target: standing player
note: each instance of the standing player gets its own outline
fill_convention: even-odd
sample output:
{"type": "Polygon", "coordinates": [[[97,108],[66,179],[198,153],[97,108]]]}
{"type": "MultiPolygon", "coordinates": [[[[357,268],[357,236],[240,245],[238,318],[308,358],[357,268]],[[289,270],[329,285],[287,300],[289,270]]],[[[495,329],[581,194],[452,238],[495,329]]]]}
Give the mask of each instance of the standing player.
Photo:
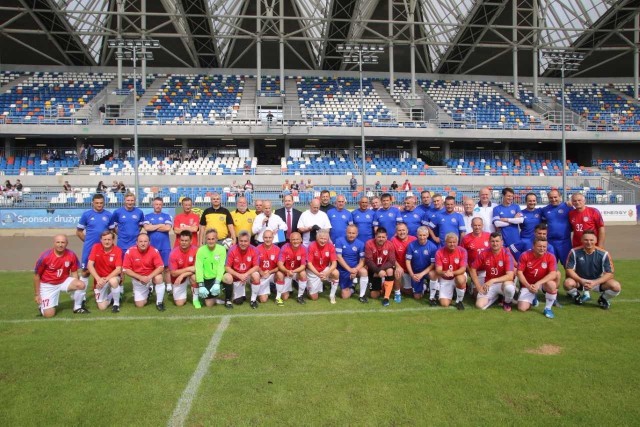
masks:
{"type": "Polygon", "coordinates": [[[431,210],[432,207],[431,192],[427,190],[425,190],[421,192],[421,204],[416,207],[416,209],[422,216],[424,219],[424,215],[431,210]]]}
{"type": "Polygon", "coordinates": [[[437,218],[438,215],[445,212],[444,203],[443,198],[441,194],[435,193],[432,198],[432,207],[426,210],[423,216],[422,224],[428,226],[433,232],[432,234],[430,231],[430,240],[434,242],[438,246],[443,246],[439,244],[441,243],[434,240],[434,237],[439,235],[438,225],[439,225],[437,218]]]}
{"type": "Polygon", "coordinates": [[[459,240],[465,235],[466,229],[464,222],[464,219],[460,213],[454,211],[455,207],[455,198],[452,196],[446,196],[445,203],[444,212],[440,212],[433,215],[428,225],[431,231],[431,238],[435,243],[441,247],[444,246],[444,237],[450,233],[455,233],[459,240]]]}
{"type": "Polygon", "coordinates": [[[331,203],[331,196],[329,191],[327,190],[322,190],[320,194],[320,210],[325,213],[328,213],[328,211],[336,207],[331,203]]]}
{"type": "Polygon", "coordinates": [[[484,310],[488,308],[497,300],[499,295],[504,296],[503,309],[509,313],[512,309],[511,304],[516,291],[514,280],[515,274],[514,262],[509,249],[503,246],[503,241],[501,233],[497,231],[490,235],[490,248],[482,252],[478,255],[470,269],[471,280],[477,291],[476,307],[484,310]],[[478,271],[484,271],[485,275],[484,279],[478,276],[478,271]]]}
{"type": "Polygon", "coordinates": [[[317,232],[322,229],[331,229],[331,224],[328,217],[324,212],[320,210],[320,200],[316,198],[311,200],[310,204],[310,208],[301,214],[298,224],[298,231],[302,234],[303,240],[303,244],[308,248],[311,242],[316,241],[317,232]]]}
{"type": "MultiPolygon", "coordinates": [[[[246,300],[246,284],[256,285],[260,285],[260,276],[258,272],[258,253],[255,247],[250,244],[250,236],[248,232],[241,232],[238,236],[238,243],[230,248],[228,252],[225,267],[225,277],[223,281],[226,283],[233,283],[233,303],[240,305],[246,300]]],[[[230,296],[226,295],[226,299],[225,306],[230,296]]]]}
{"type": "Polygon", "coordinates": [[[171,251],[171,246],[169,233],[172,229],[173,220],[169,214],[163,212],[163,199],[157,196],[153,201],[153,212],[145,216],[143,227],[149,236],[151,246],[159,251],[165,268],[164,273],[164,283],[171,284],[171,278],[169,272],[169,258],[171,251]]]}
{"type": "MultiPolygon", "coordinates": [[[[135,206],[136,198],[134,194],[129,192],[124,195],[124,205],[113,212],[110,221],[110,228],[114,230],[117,235],[117,245],[121,250],[122,258],[129,248],[136,245],[136,241],[144,220],[144,215],[143,211],[135,206]]],[[[120,292],[120,297],[124,297],[124,276],[121,276],[121,280],[119,288],[120,292]]]]}
{"type": "MultiPolygon", "coordinates": [[[[250,305],[252,309],[258,308],[257,298],[262,303],[267,302],[270,294],[270,284],[275,281],[275,274],[278,270],[277,262],[279,257],[280,249],[278,246],[273,244],[274,240],[274,233],[270,230],[265,230],[262,236],[264,242],[257,247],[258,259],[258,273],[260,277],[258,285],[251,284],[251,301],[250,305]]],[[[276,285],[276,296],[275,300],[278,306],[283,306],[284,302],[282,298],[282,289],[278,290],[276,285]]]]}
{"type": "Polygon", "coordinates": [[[571,249],[566,264],[566,278],[564,282],[564,287],[570,297],[579,305],[590,300],[590,291],[601,293],[598,303],[603,309],[610,309],[610,300],[618,295],[622,289],[620,283],[614,279],[614,268],[612,259],[608,252],[596,246],[597,238],[594,230],[584,230],[582,237],[582,247],[571,249]]]}
{"type": "Polygon", "coordinates": [[[73,312],[77,314],[88,314],[89,312],[83,305],[86,287],[85,283],[79,280],[77,272],[79,266],[77,255],[67,248],[68,240],[65,235],[55,235],[53,249],[45,250],[39,257],[34,268],[34,299],[39,308],[41,315],[48,319],[55,315],[59,299],[60,292],[73,293],[74,307],[73,312]]]}
{"type": "Polygon", "coordinates": [[[404,202],[404,208],[401,212],[402,222],[407,225],[409,235],[416,236],[417,230],[422,224],[422,220],[423,216],[422,211],[416,208],[416,198],[413,196],[406,196],[404,202]]]}
{"type": "Polygon", "coordinates": [[[469,197],[465,197],[463,200],[463,211],[462,215],[464,220],[465,228],[465,234],[471,233],[473,229],[472,226],[472,221],[474,217],[475,219],[474,212],[474,208],[475,204],[473,199],[469,197]]]}
{"type": "Polygon", "coordinates": [[[106,310],[112,301],[112,312],[117,314],[120,310],[120,285],[122,270],[123,255],[121,249],[114,244],[113,231],[107,230],[102,233],[100,243],[95,245],[91,251],[88,260],[88,269],[94,279],[94,294],[99,310],[106,310]]]}
{"type": "Polygon", "coordinates": [[[360,294],[359,301],[363,303],[367,303],[366,292],[368,285],[368,275],[364,265],[364,243],[358,239],[358,230],[356,226],[352,224],[346,228],[346,232],[343,237],[339,237],[335,243],[337,258],[339,277],[339,283],[341,290],[341,295],[342,299],[349,299],[355,290],[355,286],[359,281],[359,286],[360,294]]]}
{"type": "MultiPolygon", "coordinates": [[[[205,244],[204,239],[204,232],[209,229],[217,230],[217,238],[221,241],[229,237],[235,242],[236,240],[236,234],[233,219],[229,211],[225,208],[221,206],[221,197],[219,193],[216,192],[211,195],[211,200],[212,206],[204,210],[200,219],[200,235],[202,240],[201,245],[205,244]]],[[[262,201],[260,201],[260,208],[262,208],[262,201]]],[[[258,205],[258,201],[256,201],[256,206],[258,205]]]]}
{"type": "Polygon", "coordinates": [[[574,209],[569,212],[568,217],[572,232],[572,247],[575,248],[582,245],[582,235],[585,230],[593,230],[599,247],[604,249],[605,245],[605,228],[604,221],[599,211],[595,208],[586,206],[584,194],[576,193],[571,196],[572,205],[574,209]]]}
{"type": "Polygon", "coordinates": [[[292,280],[298,281],[298,293],[297,302],[300,304],[305,304],[304,296],[304,292],[307,286],[306,266],[307,262],[307,253],[306,249],[302,244],[302,238],[299,232],[293,232],[290,236],[290,242],[286,244],[282,247],[279,255],[278,264],[279,270],[276,275],[276,289],[280,288],[284,299],[288,299],[288,295],[292,290],[292,280]]]}
{"type": "Polygon", "coordinates": [[[177,236],[178,246],[173,248],[169,257],[169,268],[171,279],[167,286],[168,292],[172,294],[176,306],[184,306],[187,300],[187,290],[189,286],[192,290],[193,296],[193,304],[195,308],[200,308],[200,302],[196,294],[197,290],[195,272],[195,264],[197,251],[197,247],[192,245],[193,237],[193,231],[189,229],[185,229],[177,236]]]}
{"type": "Polygon", "coordinates": [[[528,240],[532,246],[533,245],[534,233],[535,227],[542,222],[542,214],[541,209],[536,207],[537,203],[537,196],[533,193],[529,193],[525,195],[526,205],[525,209],[521,211],[524,220],[520,226],[520,240],[528,240]]]}
{"type": "Polygon", "coordinates": [[[512,188],[507,187],[502,190],[503,199],[502,203],[494,208],[493,213],[493,223],[497,230],[501,231],[504,245],[507,246],[516,243],[520,240],[520,235],[519,224],[523,223],[524,219],[519,206],[513,202],[514,198],[514,192],[512,188]]]}
{"type": "Polygon", "coordinates": [[[330,302],[335,305],[335,293],[336,295],[339,279],[339,274],[336,268],[337,264],[337,257],[336,250],[333,244],[329,242],[329,232],[326,228],[317,231],[316,241],[311,243],[308,248],[307,276],[308,278],[308,292],[310,300],[317,300],[319,293],[323,291],[323,281],[329,281],[331,285],[330,296],[330,302]]]}
{"type": "Polygon", "coordinates": [[[233,290],[232,280],[229,278],[228,283],[223,281],[225,277],[225,267],[227,252],[223,246],[218,244],[217,232],[214,228],[205,231],[203,235],[206,243],[197,250],[195,267],[196,273],[196,281],[198,285],[198,290],[197,297],[194,293],[194,300],[198,298],[198,303],[193,302],[196,309],[201,307],[199,299],[204,299],[206,307],[213,307],[216,303],[216,297],[221,293],[221,283],[224,287],[225,296],[226,300],[224,304],[227,309],[232,309],[233,305],[231,301],[233,290]]]}
{"type": "Polygon", "coordinates": [[[558,261],[566,266],[567,257],[571,248],[571,227],[569,221],[569,211],[573,209],[562,201],[558,190],[554,189],[548,192],[548,198],[550,203],[546,206],[542,208],[542,219],[547,223],[548,229],[548,244],[553,247],[558,261]]]}
{"type": "Polygon", "coordinates": [[[370,240],[365,243],[365,263],[367,267],[371,286],[370,296],[375,299],[379,298],[382,290],[383,298],[382,305],[386,307],[390,305],[389,297],[390,298],[394,283],[394,270],[396,262],[394,245],[387,239],[387,230],[383,227],[378,227],[375,234],[375,238],[370,240]]]}
{"type": "MultiPolygon", "coordinates": [[[[382,226],[388,233],[390,232],[395,233],[396,224],[402,221],[402,217],[398,208],[392,205],[392,196],[388,193],[383,193],[380,198],[382,207],[376,211],[374,215],[373,225],[375,230],[382,226]]],[[[394,234],[390,234],[389,238],[392,238],[394,234]]]]}
{"type": "Polygon", "coordinates": [[[327,215],[331,224],[330,235],[331,242],[335,243],[339,237],[344,237],[348,226],[353,223],[352,213],[345,208],[346,204],[346,199],[344,195],[338,195],[336,198],[336,207],[328,210],[327,215]]]}
{"type": "Polygon", "coordinates": [[[191,244],[198,244],[199,240],[198,237],[200,216],[192,211],[193,204],[192,199],[188,197],[185,197],[181,199],[182,212],[176,215],[173,222],[173,230],[176,236],[174,244],[174,248],[180,246],[180,239],[179,237],[183,231],[189,231],[192,235],[191,244]]]}
{"type": "Polygon", "coordinates": [[[374,213],[378,211],[379,210],[381,206],[381,202],[379,197],[375,196],[371,198],[370,203],[371,209],[374,213]]]}
{"type": "MultiPolygon", "coordinates": [[[[456,233],[449,233],[444,237],[445,245],[436,252],[435,260],[436,272],[438,277],[439,299],[440,306],[447,307],[451,304],[453,298],[454,288],[456,293],[456,300],[455,305],[458,310],[464,310],[463,298],[466,290],[467,276],[466,272],[467,266],[467,254],[466,250],[458,245],[458,237],[456,233]]],[[[431,301],[431,305],[435,305],[431,301]]]]}
{"type": "Polygon", "coordinates": [[[255,221],[256,216],[255,212],[248,209],[248,202],[245,196],[238,196],[236,203],[236,209],[231,214],[234,224],[234,228],[237,235],[241,231],[246,231],[253,235],[252,229],[255,221]]]}
{"type": "Polygon", "coordinates": [[[483,187],[479,192],[479,200],[478,204],[474,208],[474,216],[483,218],[483,230],[490,233],[496,231],[493,222],[493,214],[494,206],[490,199],[491,195],[491,190],[487,187],[483,187]]]}
{"type": "Polygon", "coordinates": [[[434,288],[434,297],[431,301],[437,304],[435,298],[435,290],[437,287],[437,277],[435,271],[435,255],[437,251],[437,246],[432,242],[428,240],[429,233],[427,226],[420,226],[417,231],[417,239],[409,244],[406,253],[406,270],[410,277],[412,286],[414,299],[418,300],[423,298],[426,289],[425,282],[429,279],[429,289],[434,288]]]}
{"type": "Polygon", "coordinates": [[[545,304],[544,315],[548,318],[554,318],[554,314],[551,309],[557,297],[557,278],[558,278],[556,257],[547,251],[548,244],[546,239],[536,237],[533,244],[533,249],[526,251],[520,258],[518,264],[517,275],[520,286],[520,294],[518,300],[518,310],[523,312],[528,310],[534,304],[538,291],[542,289],[545,294],[545,304]]]}
{"type": "Polygon", "coordinates": [[[359,208],[352,211],[353,223],[358,227],[358,239],[364,243],[373,238],[373,220],[374,212],[369,207],[369,201],[368,197],[364,196],[360,198],[359,204],[359,208]]]}
{"type": "Polygon", "coordinates": [[[407,249],[410,243],[416,240],[416,236],[409,235],[407,223],[398,223],[396,227],[396,232],[394,237],[390,239],[391,243],[394,245],[396,261],[394,275],[394,302],[400,303],[402,299],[401,295],[402,291],[409,295],[412,294],[411,278],[406,270],[406,257],[407,249]]]}
{"type": "Polygon", "coordinates": [[[129,248],[125,254],[123,264],[123,270],[132,280],[134,295],[134,300],[136,307],[144,307],[148,302],[150,294],[150,287],[155,285],[156,297],[156,307],[158,311],[165,311],[164,301],[165,285],[162,273],[165,268],[162,258],[158,250],[151,246],[148,234],[141,233],[137,239],[136,246],[129,248]]]}
{"type": "Polygon", "coordinates": [[[103,194],[94,194],[92,201],[92,209],[85,211],[80,218],[76,231],[76,236],[83,242],[82,256],[80,266],[81,270],[80,279],[85,285],[84,289],[88,289],[89,277],[90,274],[87,268],[89,255],[94,245],[100,242],[101,236],[104,231],[108,230],[112,214],[108,211],[104,209],[105,201],[103,194]]]}

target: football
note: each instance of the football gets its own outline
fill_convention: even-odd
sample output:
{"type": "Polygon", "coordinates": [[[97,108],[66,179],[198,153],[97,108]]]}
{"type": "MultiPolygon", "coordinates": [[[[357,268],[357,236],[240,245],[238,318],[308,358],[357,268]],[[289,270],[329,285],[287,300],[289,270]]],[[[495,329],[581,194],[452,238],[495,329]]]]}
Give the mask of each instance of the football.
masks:
{"type": "Polygon", "coordinates": [[[231,238],[227,238],[222,241],[222,245],[226,248],[225,249],[229,250],[230,247],[233,246],[233,241],[231,238]]]}

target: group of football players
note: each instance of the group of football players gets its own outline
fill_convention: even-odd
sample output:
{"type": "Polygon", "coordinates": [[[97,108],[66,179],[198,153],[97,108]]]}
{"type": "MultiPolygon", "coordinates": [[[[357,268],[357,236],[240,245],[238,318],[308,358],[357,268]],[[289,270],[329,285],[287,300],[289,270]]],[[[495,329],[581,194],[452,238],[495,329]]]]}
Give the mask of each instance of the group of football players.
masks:
{"type": "Polygon", "coordinates": [[[282,307],[292,294],[299,304],[318,299],[327,284],[330,304],[336,304],[337,290],[343,300],[356,295],[361,303],[380,298],[383,306],[401,302],[404,295],[434,306],[451,306],[463,311],[465,294],[470,294],[478,308],[485,309],[499,302],[505,311],[511,311],[515,299],[520,312],[538,305],[538,293],[545,294],[544,316],[552,318],[561,282],[558,261],[565,266],[566,276],[562,286],[577,305],[591,300],[591,292],[600,293],[598,304],[606,310],[620,291],[609,253],[604,249],[605,227],[598,209],[587,206],[581,193],[571,195],[571,206],[563,202],[557,189],[548,192],[549,204],[539,208],[536,193],[526,194],[524,210],[514,200],[514,190],[504,187],[500,204],[491,201],[491,189],[482,188],[477,201],[466,197],[459,213],[454,197],[422,191],[418,198],[409,192],[399,206],[394,206],[392,194],[360,198],[357,210],[348,211],[344,195],[335,195],[335,206],[331,204],[331,193],[323,190],[304,213],[294,208],[293,195],[284,195],[282,208],[272,211],[271,201],[256,200],[252,211],[244,197],[238,197],[233,213],[221,205],[220,194],[211,195],[212,206],[196,215],[191,198],[181,199],[183,212],[173,217],[164,211],[162,198],[153,199],[153,212],[145,215],[135,204],[135,195],[126,193],[123,206],[111,213],[105,209],[103,195],[95,194],[90,209],[81,216],[76,234],[84,242],[81,261],[69,248],[66,235],[55,236],[53,248],[43,252],[36,263],[34,283],[35,300],[43,317],[54,317],[61,290],[72,294],[75,314],[87,314],[86,294],[91,276],[97,308],[120,312],[125,275],[131,279],[135,307],[143,307],[154,297],[158,311],[165,311],[165,295],[170,294],[176,306],[186,305],[190,288],[193,307],[221,305],[230,309],[247,301],[246,285],[250,285],[249,306],[254,309],[267,302],[272,293],[276,304],[282,307]],[[173,248],[170,242],[171,231],[176,236],[173,248]]]}

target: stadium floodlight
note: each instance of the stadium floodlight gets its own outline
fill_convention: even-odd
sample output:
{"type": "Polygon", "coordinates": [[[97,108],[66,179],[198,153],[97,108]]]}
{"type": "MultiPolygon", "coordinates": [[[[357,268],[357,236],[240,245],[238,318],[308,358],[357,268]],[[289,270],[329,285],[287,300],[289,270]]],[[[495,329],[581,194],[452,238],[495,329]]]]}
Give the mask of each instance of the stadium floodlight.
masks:
{"type": "Polygon", "coordinates": [[[358,64],[359,70],[359,88],[360,94],[359,101],[361,137],[361,157],[362,181],[363,195],[367,194],[366,183],[366,145],[364,129],[365,111],[364,113],[363,79],[362,68],[363,64],[378,64],[378,55],[375,53],[384,52],[384,45],[377,43],[368,44],[364,43],[349,43],[345,45],[341,44],[336,46],[336,51],[342,55],[343,63],[348,64],[358,64]]]}
{"type": "Polygon", "coordinates": [[[566,188],[566,164],[567,160],[566,147],[566,134],[565,111],[565,71],[577,71],[585,57],[582,53],[563,51],[543,52],[543,57],[548,60],[548,69],[561,70],[561,135],[562,157],[562,193],[563,201],[567,201],[566,188]]]}
{"type": "MultiPolygon", "coordinates": [[[[137,86],[136,65],[138,60],[145,61],[153,60],[153,53],[145,50],[150,49],[159,48],[160,44],[158,40],[150,39],[109,39],[107,45],[111,48],[117,48],[116,57],[118,60],[127,59],[132,60],[133,68],[133,100],[134,120],[133,127],[134,149],[134,185],[137,204],[140,202],[139,165],[139,153],[138,132],[137,125],[138,121],[137,102],[137,86]]],[[[146,76],[141,76],[142,80],[146,76]]]]}

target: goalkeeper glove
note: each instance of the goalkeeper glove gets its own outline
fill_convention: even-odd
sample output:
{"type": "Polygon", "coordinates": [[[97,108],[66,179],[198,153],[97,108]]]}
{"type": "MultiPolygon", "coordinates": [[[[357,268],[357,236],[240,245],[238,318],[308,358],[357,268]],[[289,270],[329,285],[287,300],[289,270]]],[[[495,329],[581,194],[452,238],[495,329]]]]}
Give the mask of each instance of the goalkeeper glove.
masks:
{"type": "Polygon", "coordinates": [[[172,289],[172,284],[170,283],[168,283],[166,287],[166,290],[168,294],[172,294],[173,288],[172,289]]]}
{"type": "Polygon", "coordinates": [[[199,298],[207,298],[208,294],[209,296],[209,292],[207,289],[204,285],[204,283],[199,283],[198,286],[198,294],[199,298]]]}
{"type": "Polygon", "coordinates": [[[221,290],[220,285],[221,284],[217,281],[215,281],[211,289],[211,295],[213,296],[217,296],[219,295],[221,290]]]}

